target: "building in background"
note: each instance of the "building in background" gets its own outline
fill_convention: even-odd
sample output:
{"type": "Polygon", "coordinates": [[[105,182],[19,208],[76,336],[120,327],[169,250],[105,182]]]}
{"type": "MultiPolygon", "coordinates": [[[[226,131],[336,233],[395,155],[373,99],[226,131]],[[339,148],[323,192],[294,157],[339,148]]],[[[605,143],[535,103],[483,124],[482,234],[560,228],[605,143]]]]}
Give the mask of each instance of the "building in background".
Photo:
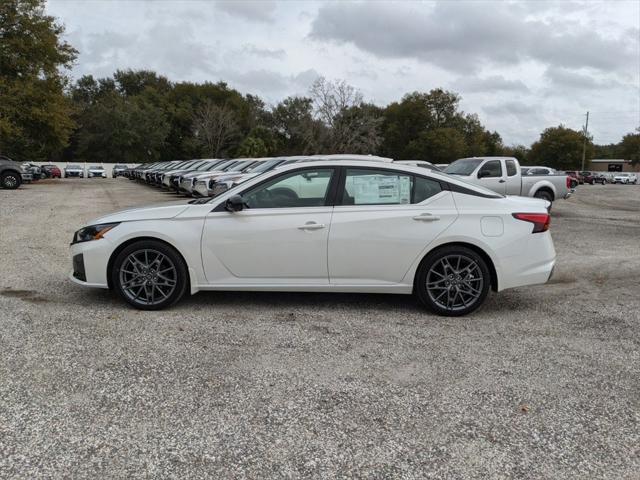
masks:
{"type": "Polygon", "coordinates": [[[635,165],[635,166],[631,164],[631,160],[617,159],[592,159],[590,162],[590,170],[593,171],[624,172],[640,172],[640,164],[635,165]]]}

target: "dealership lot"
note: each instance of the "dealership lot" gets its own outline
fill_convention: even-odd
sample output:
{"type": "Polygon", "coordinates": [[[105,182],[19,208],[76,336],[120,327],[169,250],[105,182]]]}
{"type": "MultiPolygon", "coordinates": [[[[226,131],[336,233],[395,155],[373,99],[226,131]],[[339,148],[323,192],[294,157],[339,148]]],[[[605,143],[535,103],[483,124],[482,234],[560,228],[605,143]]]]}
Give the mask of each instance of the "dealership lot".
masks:
{"type": "Polygon", "coordinates": [[[42,181],[15,191],[0,191],[0,245],[3,263],[0,281],[0,477],[198,476],[267,478],[307,476],[321,478],[348,476],[435,478],[636,478],[640,465],[640,186],[582,185],[574,197],[554,204],[552,231],[559,257],[555,275],[549,285],[493,293],[481,311],[464,318],[440,318],[424,312],[412,297],[384,295],[237,293],[203,292],[164,312],[133,311],[107,291],[84,289],[65,279],[69,270],[68,245],[74,230],[101,214],[128,207],[179,200],[174,196],[121,179],[69,180],[42,181]]]}

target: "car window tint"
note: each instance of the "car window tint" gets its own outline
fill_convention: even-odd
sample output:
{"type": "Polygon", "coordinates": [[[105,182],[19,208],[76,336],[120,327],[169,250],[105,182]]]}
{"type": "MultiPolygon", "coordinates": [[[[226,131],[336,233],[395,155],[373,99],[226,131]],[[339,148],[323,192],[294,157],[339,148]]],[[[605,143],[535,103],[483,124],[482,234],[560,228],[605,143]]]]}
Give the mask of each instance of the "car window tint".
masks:
{"type": "Polygon", "coordinates": [[[345,205],[369,205],[392,204],[407,204],[411,203],[411,196],[413,175],[398,173],[390,171],[367,169],[347,169],[342,203],[345,205]]]}
{"type": "Polygon", "coordinates": [[[496,177],[501,177],[502,173],[501,162],[498,160],[493,160],[485,163],[481,168],[479,174],[482,174],[485,178],[496,177]]]}
{"type": "Polygon", "coordinates": [[[260,185],[244,194],[243,197],[249,208],[280,208],[324,206],[330,181],[333,173],[333,169],[310,169],[281,175],[270,181],[260,185]]]}
{"type": "Polygon", "coordinates": [[[509,176],[513,176],[517,174],[517,170],[516,166],[515,161],[511,160],[507,160],[505,161],[506,165],[507,175],[509,176]]]}
{"type": "Polygon", "coordinates": [[[440,183],[434,180],[421,177],[415,177],[414,182],[413,203],[420,203],[425,200],[433,196],[443,190],[440,183]]]}

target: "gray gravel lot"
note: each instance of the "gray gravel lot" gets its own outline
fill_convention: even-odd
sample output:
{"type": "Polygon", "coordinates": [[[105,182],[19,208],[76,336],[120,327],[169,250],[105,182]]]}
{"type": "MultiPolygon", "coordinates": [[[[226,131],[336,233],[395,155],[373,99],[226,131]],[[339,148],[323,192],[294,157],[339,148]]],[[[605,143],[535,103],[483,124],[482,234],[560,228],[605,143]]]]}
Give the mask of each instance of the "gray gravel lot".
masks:
{"type": "Polygon", "coordinates": [[[123,179],[42,181],[15,191],[0,191],[0,478],[102,478],[106,477],[205,478],[522,478],[529,479],[640,478],[640,186],[581,186],[574,198],[554,205],[552,228],[558,254],[557,274],[549,285],[493,293],[482,310],[466,318],[441,318],[426,314],[409,296],[201,292],[165,312],[139,312],[129,308],[107,291],[85,289],[68,281],[68,244],[74,231],[89,219],[121,208],[175,199],[170,195],[123,179]]]}

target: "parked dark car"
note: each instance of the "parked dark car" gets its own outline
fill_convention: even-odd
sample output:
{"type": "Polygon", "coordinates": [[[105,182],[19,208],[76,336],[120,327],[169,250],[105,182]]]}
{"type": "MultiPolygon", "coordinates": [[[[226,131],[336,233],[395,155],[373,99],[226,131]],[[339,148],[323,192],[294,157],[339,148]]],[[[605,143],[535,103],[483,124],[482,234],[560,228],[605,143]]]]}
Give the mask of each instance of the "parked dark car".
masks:
{"type": "Polygon", "coordinates": [[[62,178],[62,173],[60,169],[57,165],[49,164],[41,166],[41,170],[45,177],[46,178],[62,178]]]}
{"type": "Polygon", "coordinates": [[[582,171],[580,174],[583,178],[584,183],[590,184],[592,185],[596,183],[605,184],[606,180],[605,176],[598,172],[582,171]]]}
{"type": "Polygon", "coordinates": [[[126,176],[126,172],[128,168],[126,165],[122,164],[115,164],[112,170],[112,178],[116,178],[120,176],[126,176]]]}
{"type": "Polygon", "coordinates": [[[17,189],[25,180],[29,180],[31,174],[24,172],[20,164],[5,156],[0,156],[0,187],[4,189],[17,189]]]}

